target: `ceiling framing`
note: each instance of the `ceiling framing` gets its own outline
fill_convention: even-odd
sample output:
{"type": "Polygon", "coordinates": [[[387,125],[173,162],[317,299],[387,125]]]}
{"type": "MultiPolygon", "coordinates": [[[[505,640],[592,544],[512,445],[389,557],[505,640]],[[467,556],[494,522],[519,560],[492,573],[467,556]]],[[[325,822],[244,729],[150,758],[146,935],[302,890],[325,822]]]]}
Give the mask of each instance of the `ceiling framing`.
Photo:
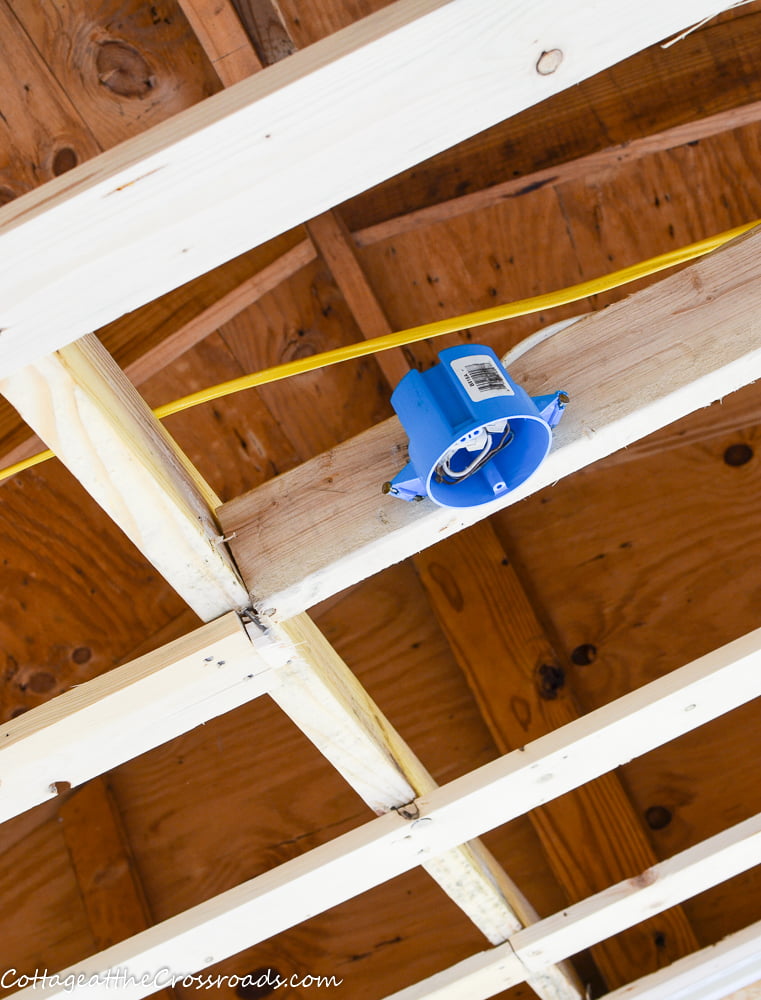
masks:
{"type": "MultiPolygon", "coordinates": [[[[425,343],[237,396],[160,424],[147,405],[294,356],[573,283],[756,218],[759,82],[747,68],[761,21],[757,3],[720,16],[665,50],[653,44],[716,12],[710,3],[564,5],[418,0],[372,6],[333,0],[319,12],[270,3],[61,1],[47,8],[5,0],[1,106],[5,157],[0,169],[0,370],[2,450],[9,463],[37,449],[30,427],[58,458],[2,485],[5,670],[0,780],[5,866],[6,970],[211,969],[220,976],[295,969],[293,996],[307,996],[311,974],[336,974],[347,997],[619,997],[725,996],[757,978],[759,832],[755,791],[758,632],[754,595],[757,341],[755,231],[663,281],[587,298],[562,313],[594,313],[515,357],[510,373],[533,394],[566,389],[572,400],[543,470],[503,502],[465,514],[383,497],[379,487],[403,462],[405,435],[388,408],[389,390],[411,365],[429,366],[439,345],[425,343]]],[[[542,315],[443,340],[482,339],[503,351],[551,319],[542,315]]],[[[121,996],[148,996],[158,984],[133,983],[121,996]]],[[[180,976],[161,996],[194,996],[180,976]]],[[[270,995],[229,985],[222,995],[270,995]]]]}

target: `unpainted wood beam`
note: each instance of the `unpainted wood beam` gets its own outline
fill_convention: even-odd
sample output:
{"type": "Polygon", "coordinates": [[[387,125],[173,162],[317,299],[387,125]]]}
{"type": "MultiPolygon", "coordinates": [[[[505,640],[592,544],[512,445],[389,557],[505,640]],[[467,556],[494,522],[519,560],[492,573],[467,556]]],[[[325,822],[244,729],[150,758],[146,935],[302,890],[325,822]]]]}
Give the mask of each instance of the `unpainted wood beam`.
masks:
{"type": "Polygon", "coordinates": [[[254,46],[258,52],[263,65],[271,65],[294,53],[297,48],[286,27],[280,8],[275,0],[232,0],[254,46]]]}
{"type": "MultiPolygon", "coordinates": [[[[393,330],[370,286],[366,276],[356,256],[350,233],[336,211],[331,211],[307,222],[307,229],[313,242],[332,274],[364,338],[371,339],[391,334],[393,330]]],[[[376,354],[375,360],[392,389],[410,369],[410,364],[400,348],[376,354]]]]}
{"type": "Polygon", "coordinates": [[[442,509],[429,501],[406,503],[382,494],[381,487],[405,464],[407,436],[395,417],[224,505],[218,513],[225,532],[237,534],[232,544],[235,557],[259,608],[269,619],[286,618],[493,513],[756,379],[761,373],[760,323],[757,306],[761,285],[757,262],[761,233],[756,230],[684,270],[561,331],[511,363],[511,374],[533,396],[566,389],[571,401],[554,435],[553,450],[538,471],[523,485],[488,505],[467,509],[442,509]]]}
{"type": "Polygon", "coordinates": [[[536,0],[530,5],[506,5],[500,0],[399,0],[391,5],[94,158],[0,209],[0,372],[16,370],[394,174],[504,118],[563,89],[716,10],[714,0],[672,0],[670,4],[610,0],[603,18],[596,8],[569,6],[560,0],[536,0]],[[544,73],[539,65],[545,51],[555,52],[552,73],[544,73]]]}
{"type": "MultiPolygon", "coordinates": [[[[497,746],[503,754],[579,718],[561,658],[556,654],[506,553],[486,520],[413,557],[438,621],[467,680],[497,746]]],[[[658,860],[618,777],[612,772],[529,814],[554,874],[573,903],[654,865],[658,860]]],[[[609,989],[634,980],[647,969],[657,970],[665,958],[672,961],[695,950],[699,945],[683,911],[679,907],[626,932],[621,938],[609,937],[592,951],[609,989]]]]}
{"type": "MultiPolygon", "coordinates": [[[[513,936],[508,944],[477,955],[409,988],[397,992],[387,1000],[452,1000],[465,996],[472,1000],[485,1000],[515,983],[512,961],[516,957],[525,968],[534,969],[578,951],[670,906],[729,879],[755,865],[761,858],[761,816],[757,815],[640,873],[637,877],[619,883],[552,916],[513,936]]],[[[612,996],[636,996],[636,988],[626,987],[612,996]]],[[[674,995],[661,993],[662,997],[674,995]]]]}
{"type": "Polygon", "coordinates": [[[185,636],[95,678],[4,724],[0,730],[0,823],[58,794],[55,786],[64,783],[74,787],[267,692],[284,657],[264,663],[236,613],[229,613],[185,636]]]}
{"type": "MultiPolygon", "coordinates": [[[[150,911],[118,809],[108,788],[102,779],[97,779],[80,788],[61,805],[58,817],[96,946],[100,950],[110,947],[148,928],[153,923],[150,911]]],[[[167,986],[153,994],[161,1000],[175,1000],[175,990],[167,986]]]]}
{"type": "MultiPolygon", "coordinates": [[[[367,890],[541,804],[665,742],[698,727],[761,694],[761,630],[757,630],[568,725],[417,799],[410,819],[394,810],[258,877],[221,894],[87,960],[93,973],[124,966],[134,969],[177,968],[196,971],[367,890]]],[[[761,819],[757,816],[612,889],[577,905],[570,922],[564,911],[515,935],[515,939],[480,957],[488,965],[507,954],[520,957],[524,979],[565,948],[587,947],[597,938],[639,919],[642,913],[675,902],[757,863],[761,857],[761,819]],[[584,938],[575,931],[584,926],[584,938]]],[[[49,991],[49,997],[94,995],[91,989],[68,995],[63,984],[49,991]]],[[[151,988],[138,984],[124,995],[130,1000],[145,996],[151,988]]],[[[34,986],[16,995],[32,998],[34,986]]],[[[478,996],[460,991],[449,997],[478,996]]]]}
{"type": "MultiPolygon", "coordinates": [[[[135,389],[93,336],[68,347],[15,376],[4,379],[0,386],[107,512],[122,526],[144,555],[160,567],[168,582],[204,617],[242,606],[249,600],[212,521],[213,494],[140,399],[135,389]]],[[[261,628],[255,639],[256,652],[265,665],[285,669],[284,682],[271,690],[274,698],[374,810],[383,811],[401,808],[434,785],[427,773],[308,618],[301,616],[276,628],[261,628]]],[[[442,859],[432,860],[431,872],[454,901],[461,901],[490,942],[500,940],[523,924],[515,911],[530,914],[527,902],[507,877],[494,878],[496,864],[480,845],[457,845],[442,859]]],[[[578,991],[562,971],[556,971],[557,998],[578,998],[578,991]]]]}
{"type": "Polygon", "coordinates": [[[228,3],[220,3],[213,6],[204,0],[180,0],[181,8],[224,86],[228,86],[248,77],[262,68],[262,64],[253,49],[241,38],[242,28],[234,7],[228,3]]]}

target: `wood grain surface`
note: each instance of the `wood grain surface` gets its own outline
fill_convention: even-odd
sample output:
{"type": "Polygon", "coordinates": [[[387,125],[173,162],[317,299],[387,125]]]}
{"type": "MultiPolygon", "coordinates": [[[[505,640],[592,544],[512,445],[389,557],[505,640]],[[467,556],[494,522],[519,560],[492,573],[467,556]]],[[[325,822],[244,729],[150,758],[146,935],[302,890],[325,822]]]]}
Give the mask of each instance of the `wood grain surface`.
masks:
{"type": "MultiPolygon", "coordinates": [[[[493,519],[560,657],[581,710],[586,711],[757,625],[759,393],[751,386],[511,508],[493,519]]],[[[747,220],[760,210],[757,179],[758,129],[744,128],[565,187],[526,191],[501,207],[358,250],[358,258],[392,323],[402,325],[453,311],[554,287],[747,220]]],[[[262,701],[119,768],[110,778],[146,892],[157,919],[169,916],[369,819],[369,811],[281,713],[262,701]]],[[[4,719],[193,628],[198,622],[56,462],[3,486],[0,513],[0,643],[2,647],[0,710],[4,719]]],[[[746,6],[666,51],[654,49],[431,162],[341,208],[353,229],[690,120],[758,100],[756,6],[746,6]]],[[[440,783],[493,758],[497,750],[407,562],[322,603],[318,623],[440,783]]],[[[219,968],[242,973],[273,963],[283,970],[344,974],[343,995],[376,999],[479,949],[482,938],[428,879],[416,872],[226,961],[219,968]]],[[[253,392],[174,419],[169,428],[221,497],[228,500],[387,416],[386,391],[372,362],[357,383],[353,367],[270,395],[253,392]]],[[[0,8],[13,47],[5,53],[0,125],[0,200],[27,191],[73,151],[81,162],[98,151],[96,139],[164,113],[144,101],[55,82],[56,38],[37,35],[36,50],[5,3],[0,8]]],[[[683,849],[759,809],[757,707],[750,705],[625,767],[619,773],[660,859],[683,849]]],[[[30,969],[41,960],[58,969],[93,952],[94,945],[55,815],[44,805],[0,828],[4,861],[1,963],[30,969]]],[[[337,285],[316,260],[302,278],[288,279],[219,336],[210,336],[143,385],[155,404],[261,363],[359,337],[337,285]]],[[[115,323],[105,336],[119,360],[128,363],[169,336],[304,239],[300,230],[115,323]]],[[[486,842],[544,917],[566,903],[527,818],[487,835],[486,842]]],[[[684,905],[703,945],[759,919],[760,877],[753,871],[684,905]]],[[[371,10],[372,3],[326,0],[317,8],[282,0],[284,19],[302,47],[371,10]]],[[[216,81],[208,63],[197,76],[199,48],[185,32],[164,72],[184,75],[184,95],[216,81]]],[[[168,38],[182,18],[173,8],[174,25],[145,25],[127,39],[152,65],[151,39],[168,38]]],[[[497,327],[492,342],[505,349],[554,315],[497,327]]],[[[134,30],[139,4],[97,5],[107,22],[134,30]]],[[[38,21],[43,15],[14,3],[17,12],[38,21]]],[[[567,854],[569,874],[578,862],[574,844],[567,854]]],[[[324,507],[315,504],[307,516],[320,523],[324,507]]]]}

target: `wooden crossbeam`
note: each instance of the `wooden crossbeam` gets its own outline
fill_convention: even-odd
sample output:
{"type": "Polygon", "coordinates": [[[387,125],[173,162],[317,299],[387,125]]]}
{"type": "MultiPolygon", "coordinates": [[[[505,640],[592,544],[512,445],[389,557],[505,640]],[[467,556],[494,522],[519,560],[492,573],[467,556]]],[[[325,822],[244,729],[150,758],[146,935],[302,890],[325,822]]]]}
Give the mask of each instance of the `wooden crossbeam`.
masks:
{"type": "Polygon", "coordinates": [[[56,795],[57,783],[67,783],[74,787],[265,693],[272,683],[273,673],[286,660],[281,654],[279,664],[273,653],[265,664],[236,614],[230,613],[179,639],[95,678],[0,726],[0,823],[56,795]]]}
{"type": "MultiPolygon", "coordinates": [[[[530,744],[417,799],[411,820],[395,810],[90,958],[86,966],[92,975],[124,966],[135,974],[159,968],[198,970],[388,880],[615,767],[701,725],[761,694],[761,630],[757,630],[530,744]]],[[[696,862],[694,853],[684,852],[673,865],[673,883],[690,892],[686,870],[720,878],[761,857],[761,831],[757,817],[714,838],[701,861],[724,854],[721,871],[696,862]]],[[[658,869],[655,882],[649,874],[627,883],[622,904],[620,887],[607,898],[614,914],[621,906],[637,919],[638,902],[628,902],[635,888],[655,897],[659,888],[658,869]]],[[[598,928],[607,924],[597,916],[599,900],[581,902],[579,913],[598,928]]],[[[99,985],[83,987],[67,994],[63,980],[60,988],[52,987],[47,996],[98,996],[99,985]]],[[[528,962],[541,943],[530,928],[522,932],[528,962]]],[[[152,990],[138,982],[124,990],[125,1000],[136,1000],[152,990]]],[[[551,939],[565,919],[560,914],[545,925],[551,939]]],[[[32,999],[33,986],[15,995],[32,999]]],[[[524,978],[533,971],[524,967],[524,978]]]]}
{"type": "Polygon", "coordinates": [[[181,7],[199,41],[223,84],[227,86],[246,78],[262,68],[262,64],[251,47],[242,36],[242,27],[232,4],[221,3],[213,7],[204,0],[182,0],[181,7]]]}
{"type": "MultiPolygon", "coordinates": [[[[562,662],[551,645],[512,564],[489,522],[484,521],[413,557],[439,623],[463,671],[498,748],[504,753],[579,718],[562,662]]],[[[658,859],[618,776],[611,772],[529,814],[554,873],[572,903],[606,887],[609,883],[653,866],[658,859]]],[[[609,938],[591,950],[609,989],[642,975],[643,968],[658,968],[664,958],[652,941],[656,930],[664,934],[673,959],[695,950],[699,945],[683,911],[678,907],[660,916],[658,926],[646,921],[619,938],[609,938]]]]}
{"type": "Polygon", "coordinates": [[[514,177],[494,185],[396,216],[354,232],[353,237],[358,247],[368,246],[416,229],[437,224],[462,215],[488,208],[541,187],[554,186],[581,179],[587,182],[632,162],[705,139],[761,121],[761,100],[698,118],[692,121],[622,143],[518,177],[514,177]]]}
{"type": "MultiPolygon", "coordinates": [[[[757,815],[645,871],[636,877],[617,884],[552,916],[513,936],[508,943],[469,959],[410,987],[397,992],[387,1000],[453,1000],[465,996],[470,1000],[484,1000],[521,981],[526,972],[575,953],[677,903],[729,879],[761,862],[761,816],[757,815]]],[[[630,987],[612,995],[631,996],[630,987]]]]}
{"type": "MultiPolygon", "coordinates": [[[[96,338],[87,338],[2,381],[1,387],[104,508],[124,528],[143,553],[161,567],[169,583],[204,616],[239,605],[248,599],[217,535],[212,516],[213,494],[166,434],[96,338]],[[219,603],[206,603],[210,590],[219,603]],[[216,575],[209,585],[210,568],[216,575]]],[[[335,652],[305,615],[274,628],[262,629],[255,640],[257,654],[265,663],[277,668],[282,683],[272,686],[272,696],[300,729],[314,742],[373,809],[380,812],[401,808],[436,785],[335,652]]],[[[429,872],[492,942],[500,941],[534,916],[526,900],[481,844],[457,844],[442,858],[431,859],[429,872]]],[[[561,969],[542,975],[552,986],[544,995],[562,1000],[579,997],[578,989],[561,969]]]]}
{"type": "Polygon", "coordinates": [[[751,995],[744,992],[743,988],[761,979],[761,920],[745,929],[729,936],[718,943],[697,952],[606,996],[603,1000],[726,1000],[758,1000],[759,986],[751,995]]]}
{"type": "Polygon", "coordinates": [[[0,391],[127,535],[204,621],[248,604],[248,596],[224,545],[212,511],[218,500],[154,416],[93,334],[0,381],[0,391]]]}
{"type": "Polygon", "coordinates": [[[504,498],[478,508],[454,510],[437,507],[429,501],[409,504],[381,494],[381,486],[404,465],[407,437],[395,417],[223,506],[218,512],[224,531],[236,535],[231,547],[258,609],[269,618],[286,618],[473,523],[756,379],[761,373],[758,304],[761,282],[757,262],[761,233],[755,230],[688,268],[557,333],[514,361],[509,371],[533,395],[565,389],[572,400],[554,436],[553,451],[532,478],[504,498]]]}
{"type": "Polygon", "coordinates": [[[716,12],[715,0],[675,0],[671,2],[610,0],[602,17],[596,7],[569,6],[560,0],[538,0],[530,5],[505,5],[501,0],[401,0],[74,169],[3,207],[0,213],[0,372],[12,372],[409,166],[695,22],[716,12]],[[536,69],[547,49],[563,55],[554,73],[536,69]]]}
{"type": "MultiPolygon", "coordinates": [[[[351,234],[352,244],[365,246],[401,233],[477,210],[550,182],[557,183],[614,169],[621,164],[756,122],[761,118],[761,101],[726,111],[558,165],[550,170],[537,172],[424,209],[403,214],[351,234]]],[[[130,380],[139,385],[312,261],[317,256],[312,241],[307,239],[174,330],[165,340],[124,368],[130,380]]],[[[670,449],[694,440],[702,441],[732,432],[753,422],[755,417],[744,412],[741,417],[718,420],[715,414],[691,428],[687,436],[683,433],[617,452],[616,461],[632,461],[643,455],[670,449]]],[[[33,437],[2,453],[0,465],[10,465],[34,454],[43,447],[37,438],[33,437]]],[[[396,380],[404,373],[401,365],[393,360],[394,352],[383,352],[378,358],[379,366],[396,380]]],[[[206,2],[185,0],[184,9],[200,17],[206,2]]],[[[251,47],[246,38],[235,37],[236,51],[251,47]]],[[[322,218],[333,215],[333,231],[341,223],[335,213],[326,213],[322,218]]],[[[320,235],[312,219],[312,236],[319,241],[320,235]]],[[[323,256],[328,259],[329,248],[321,240],[323,256]]],[[[214,11],[218,17],[224,5],[218,4],[214,11]]],[[[339,252],[345,255],[344,247],[333,241],[339,252]]],[[[236,74],[233,83],[244,78],[236,74]]],[[[383,335],[377,331],[366,336],[383,335]]],[[[330,268],[335,271],[335,257],[330,268]]]]}
{"type": "MultiPolygon", "coordinates": [[[[472,690],[496,744],[503,753],[578,717],[566,692],[542,691],[535,670],[541,661],[549,671],[560,669],[526,594],[495,535],[490,525],[484,521],[412,557],[424,584],[435,615],[472,690]],[[524,706],[529,722],[512,711],[517,700],[524,706]]],[[[530,814],[556,878],[573,902],[609,884],[601,879],[600,871],[615,879],[648,867],[658,860],[617,776],[611,773],[530,814]]],[[[307,224],[310,236],[332,273],[364,337],[384,336],[392,330],[358,259],[349,233],[337,212],[329,212],[307,224]]],[[[609,939],[592,951],[609,988],[640,976],[648,958],[656,969],[663,958],[653,944],[654,927],[647,925],[629,931],[623,940],[609,939]]],[[[683,911],[677,908],[662,916],[658,930],[664,929],[674,959],[699,947],[683,911]]],[[[392,388],[410,368],[401,350],[380,353],[377,363],[392,388]]]]}
{"type": "MultiPolygon", "coordinates": [[[[357,258],[350,234],[337,212],[328,212],[306,224],[312,241],[322,256],[359,327],[362,336],[367,339],[385,336],[394,332],[373,292],[357,258]]],[[[396,349],[376,355],[376,361],[392,389],[409,370],[410,365],[401,350],[396,349]]]]}

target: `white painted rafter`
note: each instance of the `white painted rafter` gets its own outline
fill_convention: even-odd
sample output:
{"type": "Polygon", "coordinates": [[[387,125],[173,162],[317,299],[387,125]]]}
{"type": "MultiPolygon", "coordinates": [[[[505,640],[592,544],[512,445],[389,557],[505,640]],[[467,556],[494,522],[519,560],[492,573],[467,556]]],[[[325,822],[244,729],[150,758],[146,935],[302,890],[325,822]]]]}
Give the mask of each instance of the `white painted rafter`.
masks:
{"type": "Polygon", "coordinates": [[[710,0],[640,0],[588,0],[583,5],[543,0],[400,0],[92,159],[0,209],[0,373],[10,373],[412,165],[576,83],[727,5],[710,0]],[[555,71],[545,75],[536,68],[545,50],[563,53],[555,71]]]}
{"type": "MultiPolygon", "coordinates": [[[[731,710],[761,694],[761,630],[755,631],[538,740],[417,799],[413,820],[394,811],[90,958],[85,965],[93,973],[119,967],[142,971],[164,966],[197,971],[438,856],[456,846],[731,710]]],[[[761,840],[756,818],[710,840],[703,856],[723,856],[723,868],[713,872],[717,879],[756,862],[761,840]]],[[[635,922],[639,917],[637,893],[616,888],[605,902],[635,922]]],[[[670,883],[685,892],[684,868],[695,871],[695,857],[688,851],[676,860],[670,883]]],[[[68,995],[62,985],[43,996],[98,996],[99,987],[84,986],[68,995]]],[[[137,983],[122,994],[128,1000],[150,995],[151,988],[137,983]]],[[[531,928],[525,931],[525,953],[540,948],[531,928]]],[[[598,896],[577,905],[582,914],[600,904],[598,896]]],[[[597,934],[604,919],[584,917],[597,934]]],[[[538,960],[535,968],[525,968],[526,978],[547,967],[538,960]]],[[[557,936],[556,918],[549,918],[548,931],[557,936]]],[[[646,876],[636,888],[648,890],[652,883],[646,876]]],[[[36,994],[31,987],[15,995],[30,998],[36,994]]],[[[711,871],[702,867],[700,877],[711,877],[711,871]]]]}

